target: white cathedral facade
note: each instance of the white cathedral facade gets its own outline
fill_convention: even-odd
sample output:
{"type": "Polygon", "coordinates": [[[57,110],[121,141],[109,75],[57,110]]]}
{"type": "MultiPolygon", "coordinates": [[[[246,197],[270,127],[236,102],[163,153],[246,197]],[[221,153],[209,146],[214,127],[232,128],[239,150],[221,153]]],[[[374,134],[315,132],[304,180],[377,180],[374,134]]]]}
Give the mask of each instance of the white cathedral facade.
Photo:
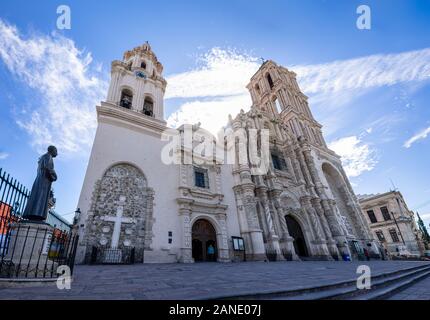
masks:
{"type": "MultiPolygon", "coordinates": [[[[321,132],[321,126],[313,117],[304,94],[299,90],[295,73],[271,61],[265,61],[251,79],[247,87],[251,95],[253,104],[250,110],[225,120],[232,132],[267,129],[269,133],[270,166],[265,174],[254,174],[250,164],[193,161],[185,162],[166,164],[160,159],[167,142],[161,137],[168,128],[164,119],[163,98],[167,83],[162,75],[163,67],[149,45],[145,44],[125,53],[122,61],[113,61],[110,85],[106,100],[97,107],[98,126],[78,205],[81,212],[74,225],[80,237],[76,259],[78,263],[89,263],[95,248],[134,249],[136,262],[153,263],[209,261],[228,262],[232,261],[317,259],[332,260],[348,256],[354,259],[366,248],[372,254],[378,255],[378,250],[360,210],[360,206],[337,155],[327,147],[321,132]]],[[[181,145],[176,151],[182,159],[191,151],[181,145]]]]}

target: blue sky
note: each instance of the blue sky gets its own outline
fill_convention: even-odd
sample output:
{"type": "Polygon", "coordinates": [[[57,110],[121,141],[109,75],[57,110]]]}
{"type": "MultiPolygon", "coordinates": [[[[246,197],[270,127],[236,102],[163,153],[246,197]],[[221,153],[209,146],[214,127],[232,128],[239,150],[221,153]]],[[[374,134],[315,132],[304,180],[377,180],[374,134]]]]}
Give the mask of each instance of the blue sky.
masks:
{"type": "Polygon", "coordinates": [[[426,218],[426,224],[430,223],[430,172],[428,168],[430,153],[430,17],[430,1],[397,0],[361,1],[264,1],[203,1],[106,1],[102,3],[94,1],[45,1],[37,3],[16,0],[0,3],[0,166],[30,188],[34,178],[37,158],[49,143],[55,143],[61,152],[55,163],[59,178],[54,187],[57,199],[57,211],[69,219],[76,207],[85,171],[95,127],[95,104],[104,99],[109,78],[110,61],[122,58],[123,52],[148,40],[164,67],[164,74],[168,82],[165,105],[165,116],[170,125],[200,121],[212,131],[225,123],[228,114],[249,108],[250,102],[244,85],[260,63],[259,58],[271,59],[295,71],[302,89],[310,98],[310,104],[316,119],[324,125],[324,134],[329,144],[341,155],[356,192],[361,194],[383,192],[392,188],[391,179],[404,195],[410,208],[426,218]],[[370,5],[372,16],[372,30],[359,30],[356,26],[356,8],[362,4],[370,5]],[[62,3],[71,7],[71,30],[58,30],[56,9],[62,3]]]}

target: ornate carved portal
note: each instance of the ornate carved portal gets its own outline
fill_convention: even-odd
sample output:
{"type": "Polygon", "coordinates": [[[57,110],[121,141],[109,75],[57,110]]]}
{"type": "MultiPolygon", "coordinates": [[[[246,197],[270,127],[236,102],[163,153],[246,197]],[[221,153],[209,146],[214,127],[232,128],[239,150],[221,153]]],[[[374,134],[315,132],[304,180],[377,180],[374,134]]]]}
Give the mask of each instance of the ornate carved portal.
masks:
{"type": "Polygon", "coordinates": [[[299,224],[294,218],[289,215],[285,216],[285,217],[290,235],[294,240],[293,245],[294,243],[294,248],[297,255],[301,257],[305,257],[309,256],[305,238],[302,230],[299,224]]]}
{"type": "Polygon", "coordinates": [[[217,244],[216,233],[214,228],[211,223],[203,219],[199,219],[193,224],[192,231],[192,253],[193,257],[196,262],[203,261],[217,261],[217,244]]]}
{"type": "Polygon", "coordinates": [[[143,262],[144,250],[149,250],[152,241],[153,207],[154,191],[148,187],[146,178],[142,172],[135,166],[128,164],[118,164],[109,168],[96,186],[93,197],[93,201],[89,217],[90,220],[87,239],[85,239],[87,246],[87,256],[91,253],[92,247],[103,247],[123,249],[124,248],[135,248],[136,252],[136,262],[143,262]]]}

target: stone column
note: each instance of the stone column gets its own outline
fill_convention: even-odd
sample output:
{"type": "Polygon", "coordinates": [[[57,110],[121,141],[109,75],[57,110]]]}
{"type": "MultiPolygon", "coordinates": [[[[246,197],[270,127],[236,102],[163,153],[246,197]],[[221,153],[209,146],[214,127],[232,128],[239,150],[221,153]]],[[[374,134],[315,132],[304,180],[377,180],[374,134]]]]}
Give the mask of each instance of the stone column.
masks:
{"type": "Polygon", "coordinates": [[[314,250],[321,259],[327,260],[331,260],[333,259],[330,254],[327,245],[326,241],[323,236],[323,232],[319,223],[319,221],[314,208],[312,206],[310,201],[311,197],[309,196],[304,196],[299,199],[308,216],[311,223],[311,226],[314,232],[314,238],[315,238],[312,242],[316,250],[314,250]]]}
{"type": "Polygon", "coordinates": [[[333,200],[326,199],[322,199],[321,203],[324,211],[326,215],[329,226],[332,233],[333,238],[336,240],[338,249],[340,254],[347,254],[351,256],[351,252],[350,252],[348,244],[347,239],[336,217],[335,212],[333,208],[334,204],[333,205],[333,200]]]}
{"type": "Polygon", "coordinates": [[[191,213],[190,202],[180,204],[179,214],[180,220],[182,227],[182,236],[181,251],[180,262],[185,263],[192,263],[195,261],[192,257],[192,241],[191,218],[191,213]]]}
{"type": "Polygon", "coordinates": [[[249,237],[250,243],[248,243],[245,249],[246,251],[246,260],[261,261],[267,260],[262,232],[258,224],[258,221],[256,209],[256,202],[252,191],[252,195],[247,192],[242,201],[244,209],[248,224],[248,230],[241,233],[246,233],[249,237]]]}
{"type": "Polygon", "coordinates": [[[315,186],[308,167],[308,164],[300,148],[299,147],[296,151],[297,157],[299,160],[300,165],[302,169],[302,173],[303,173],[308,191],[311,196],[315,196],[316,194],[315,190],[315,186]]]}
{"type": "Polygon", "coordinates": [[[226,217],[225,209],[221,212],[217,213],[217,218],[221,231],[218,237],[218,261],[221,262],[229,262],[231,261],[229,251],[227,236],[226,217]]]}
{"type": "Polygon", "coordinates": [[[305,184],[305,180],[304,179],[303,174],[301,171],[300,165],[297,158],[296,153],[294,152],[295,151],[291,149],[287,151],[287,155],[291,160],[291,164],[292,162],[293,169],[296,179],[297,182],[301,184],[305,184]]]}
{"type": "Polygon", "coordinates": [[[280,190],[274,193],[273,199],[278,218],[280,223],[281,233],[280,244],[281,250],[285,251],[286,254],[290,255],[292,260],[301,260],[296,253],[294,247],[294,243],[293,245],[294,239],[290,235],[288,229],[287,223],[285,219],[285,213],[280,203],[279,197],[280,195],[280,190]]]}
{"type": "Polygon", "coordinates": [[[344,200],[346,200],[346,206],[348,210],[348,214],[351,219],[353,223],[353,227],[356,233],[358,230],[359,236],[363,239],[369,239],[369,236],[363,222],[362,217],[361,209],[357,209],[353,200],[350,193],[345,185],[343,185],[339,188],[340,192],[340,193],[344,200]]]}
{"type": "Polygon", "coordinates": [[[321,204],[321,199],[319,198],[314,198],[311,200],[313,207],[314,207],[317,214],[321,223],[322,228],[324,232],[327,243],[327,246],[331,255],[335,257],[339,258],[339,251],[336,245],[336,241],[334,240],[328,223],[324,213],[324,210],[321,204]]]}
{"type": "Polygon", "coordinates": [[[258,187],[260,188],[257,188],[257,195],[260,200],[262,207],[264,211],[264,215],[266,219],[269,231],[269,235],[267,240],[269,241],[274,251],[275,250],[277,254],[277,260],[284,260],[280,247],[279,240],[279,238],[275,231],[273,220],[269,206],[269,200],[267,194],[267,188],[262,187],[258,187]]]}

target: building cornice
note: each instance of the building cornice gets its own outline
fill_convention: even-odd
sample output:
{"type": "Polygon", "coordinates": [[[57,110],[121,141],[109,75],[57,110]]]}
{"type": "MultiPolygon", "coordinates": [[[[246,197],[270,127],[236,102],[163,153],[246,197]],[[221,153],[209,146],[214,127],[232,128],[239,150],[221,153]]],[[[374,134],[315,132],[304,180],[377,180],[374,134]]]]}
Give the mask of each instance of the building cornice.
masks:
{"type": "Polygon", "coordinates": [[[106,123],[121,126],[128,129],[135,130],[141,132],[148,132],[158,137],[161,137],[162,132],[169,129],[166,125],[165,121],[156,119],[135,111],[120,107],[114,104],[106,102],[102,102],[99,106],[96,107],[97,111],[97,119],[99,123],[106,123]]]}

